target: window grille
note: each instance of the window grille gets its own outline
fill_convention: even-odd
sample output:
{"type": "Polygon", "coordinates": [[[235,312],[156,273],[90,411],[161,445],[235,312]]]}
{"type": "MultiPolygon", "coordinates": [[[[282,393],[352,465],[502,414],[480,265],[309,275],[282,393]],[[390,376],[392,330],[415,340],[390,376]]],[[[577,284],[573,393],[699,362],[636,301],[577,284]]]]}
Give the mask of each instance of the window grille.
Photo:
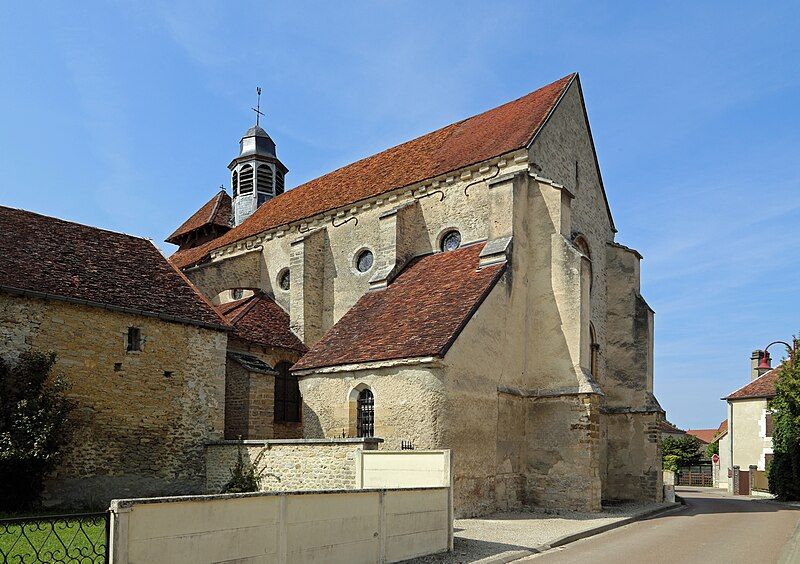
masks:
{"type": "Polygon", "coordinates": [[[292,364],[288,362],[281,362],[275,367],[278,373],[275,378],[274,397],[274,420],[277,422],[300,422],[300,408],[302,404],[302,398],[299,389],[299,384],[296,376],[292,375],[289,370],[292,364]]]}
{"type": "Polygon", "coordinates": [[[141,351],[141,333],[140,328],[136,327],[129,327],[128,330],[127,336],[126,351],[141,351]]]}
{"type": "Polygon", "coordinates": [[[359,393],[357,403],[357,433],[358,437],[374,437],[374,396],[370,389],[364,389],[359,393]]]}

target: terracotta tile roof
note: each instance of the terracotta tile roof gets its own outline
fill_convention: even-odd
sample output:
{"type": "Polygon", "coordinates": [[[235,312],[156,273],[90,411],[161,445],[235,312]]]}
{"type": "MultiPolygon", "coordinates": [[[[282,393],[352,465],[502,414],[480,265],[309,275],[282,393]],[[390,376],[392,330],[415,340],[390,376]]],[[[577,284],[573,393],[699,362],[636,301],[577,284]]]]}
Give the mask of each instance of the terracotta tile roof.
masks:
{"type": "Polygon", "coordinates": [[[708,444],[714,441],[716,436],[718,433],[718,429],[690,429],[686,431],[687,434],[695,437],[704,443],[708,444]]]}
{"type": "Polygon", "coordinates": [[[263,293],[257,293],[250,297],[217,306],[217,308],[233,328],[231,336],[269,347],[281,347],[304,352],[308,349],[289,328],[289,315],[267,295],[263,293]]]}
{"type": "Polygon", "coordinates": [[[719,434],[720,433],[727,432],[728,428],[728,421],[729,420],[725,419],[720,424],[717,430],[719,434]]]}
{"type": "Polygon", "coordinates": [[[780,372],[780,365],[752,381],[748,384],[739,389],[722,399],[729,400],[753,398],[770,398],[776,396],[776,385],[780,372]]]}
{"type": "Polygon", "coordinates": [[[22,210],[0,206],[0,285],[0,290],[19,292],[113,308],[201,325],[222,326],[224,321],[213,307],[179,271],[169,264],[152,242],[145,239],[70,222],[22,210]]]}
{"type": "Polygon", "coordinates": [[[353,163],[295,188],[266,202],[248,219],[224,235],[199,247],[176,252],[169,260],[181,268],[203,261],[212,250],[277,227],[366,199],[504,154],[526,147],[545,121],[576,75],[571,74],[559,80],[518,99],[353,163]]]}
{"type": "Polygon", "coordinates": [[[456,337],[505,270],[505,262],[478,269],[479,254],[485,244],[481,243],[467,246],[445,253],[437,253],[414,259],[386,289],[365,294],[292,369],[299,370],[363,362],[432,356],[443,357],[456,337]]]}
{"type": "Polygon", "coordinates": [[[667,421],[661,421],[659,424],[659,429],[662,433],[683,434],[687,432],[673,425],[667,421]]]}
{"type": "Polygon", "coordinates": [[[195,230],[208,225],[214,225],[226,229],[230,229],[232,213],[232,198],[223,190],[221,190],[171,234],[165,241],[174,244],[179,244],[181,237],[195,230]]]}

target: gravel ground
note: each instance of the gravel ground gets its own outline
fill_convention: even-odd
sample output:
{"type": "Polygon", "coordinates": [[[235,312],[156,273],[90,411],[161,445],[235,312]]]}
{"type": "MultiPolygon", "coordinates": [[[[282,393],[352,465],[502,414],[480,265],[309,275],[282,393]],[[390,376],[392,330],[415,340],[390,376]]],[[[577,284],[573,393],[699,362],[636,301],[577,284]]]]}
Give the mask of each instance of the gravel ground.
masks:
{"type": "Polygon", "coordinates": [[[454,548],[453,552],[419,558],[407,561],[411,563],[458,563],[475,562],[485,558],[503,556],[508,558],[521,557],[538,547],[549,543],[564,536],[595,528],[627,518],[642,511],[672,504],[624,503],[604,507],[601,513],[581,513],[572,511],[535,508],[526,511],[503,513],[498,513],[484,518],[464,519],[456,519],[454,525],[455,531],[454,548]]]}

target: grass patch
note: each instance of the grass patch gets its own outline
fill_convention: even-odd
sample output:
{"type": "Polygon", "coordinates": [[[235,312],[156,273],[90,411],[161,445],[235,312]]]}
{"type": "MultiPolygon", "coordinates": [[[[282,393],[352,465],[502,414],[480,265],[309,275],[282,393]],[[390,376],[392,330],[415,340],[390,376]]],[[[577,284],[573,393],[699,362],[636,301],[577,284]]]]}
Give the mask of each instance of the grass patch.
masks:
{"type": "Polygon", "coordinates": [[[13,522],[0,520],[0,562],[50,562],[54,561],[73,562],[104,562],[106,540],[106,524],[103,516],[75,518],[55,518],[44,516],[40,517],[12,517],[12,519],[27,519],[23,522],[13,522]]]}

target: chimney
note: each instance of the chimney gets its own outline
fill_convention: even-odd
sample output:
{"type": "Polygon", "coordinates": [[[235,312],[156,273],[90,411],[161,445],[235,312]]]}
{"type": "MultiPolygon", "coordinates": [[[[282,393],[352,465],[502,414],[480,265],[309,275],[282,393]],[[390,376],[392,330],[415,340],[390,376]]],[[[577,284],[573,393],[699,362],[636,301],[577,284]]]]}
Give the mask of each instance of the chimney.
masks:
{"type": "Polygon", "coordinates": [[[755,380],[767,372],[772,369],[771,364],[771,359],[768,352],[761,350],[754,350],[751,355],[751,381],[755,380]]]}

